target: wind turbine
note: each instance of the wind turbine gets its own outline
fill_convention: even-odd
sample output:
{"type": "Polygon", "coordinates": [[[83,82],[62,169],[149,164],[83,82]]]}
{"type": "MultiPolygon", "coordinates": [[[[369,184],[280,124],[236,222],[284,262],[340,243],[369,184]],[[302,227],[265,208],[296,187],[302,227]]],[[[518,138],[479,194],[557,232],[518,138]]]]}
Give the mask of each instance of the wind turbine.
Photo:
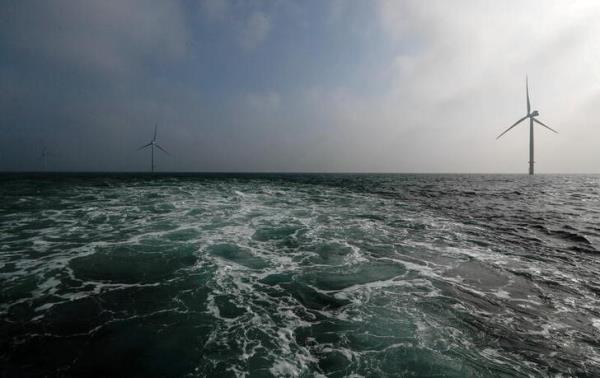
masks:
{"type": "Polygon", "coordinates": [[[558,132],[537,119],[536,118],[539,114],[538,110],[531,111],[530,101],[529,97],[528,86],[528,79],[526,75],[526,88],[527,110],[527,114],[522,118],[517,121],[511,126],[497,137],[496,139],[498,139],[508,132],[510,130],[529,117],[530,123],[530,136],[529,159],[529,175],[534,175],[534,132],[533,125],[534,127],[534,122],[558,134],[558,132]]]}
{"type": "Polygon", "coordinates": [[[151,147],[151,172],[154,172],[154,149],[155,147],[159,149],[168,155],[171,156],[171,154],[158,144],[156,140],[157,138],[157,125],[155,125],[154,134],[153,139],[147,144],[138,148],[138,151],[144,149],[148,147],[151,147]]]}
{"type": "Polygon", "coordinates": [[[42,164],[43,171],[46,171],[47,169],[47,164],[48,152],[46,146],[43,146],[41,154],[39,158],[41,160],[42,164]]]}
{"type": "Polygon", "coordinates": [[[50,152],[49,153],[47,146],[44,144],[42,144],[42,150],[38,158],[42,165],[42,169],[43,171],[47,171],[48,165],[48,157],[52,158],[58,156],[54,154],[50,152]]]}

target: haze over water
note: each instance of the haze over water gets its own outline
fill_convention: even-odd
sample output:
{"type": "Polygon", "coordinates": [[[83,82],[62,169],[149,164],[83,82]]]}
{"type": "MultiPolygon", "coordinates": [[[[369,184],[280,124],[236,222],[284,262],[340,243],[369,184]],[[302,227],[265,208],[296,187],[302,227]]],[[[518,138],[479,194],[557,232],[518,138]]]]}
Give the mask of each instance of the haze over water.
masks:
{"type": "Polygon", "coordinates": [[[121,175],[5,176],[0,177],[0,361],[5,376],[220,376],[224,377],[315,376],[339,377],[350,376],[600,376],[600,176],[430,175],[327,175],[307,174],[121,175]]]}

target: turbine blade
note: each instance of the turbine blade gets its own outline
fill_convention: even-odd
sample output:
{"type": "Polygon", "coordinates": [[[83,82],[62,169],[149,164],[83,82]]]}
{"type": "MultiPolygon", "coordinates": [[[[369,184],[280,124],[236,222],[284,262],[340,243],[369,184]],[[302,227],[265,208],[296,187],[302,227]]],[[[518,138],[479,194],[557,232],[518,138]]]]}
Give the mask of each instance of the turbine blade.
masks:
{"type": "Polygon", "coordinates": [[[533,118],[533,121],[544,127],[545,127],[550,130],[553,131],[553,132],[558,134],[558,132],[535,118],[533,118]]]}
{"type": "Polygon", "coordinates": [[[511,126],[497,137],[496,139],[498,139],[521,122],[524,120],[528,118],[527,114],[526,116],[525,116],[517,121],[511,126]]]}
{"type": "Polygon", "coordinates": [[[152,145],[152,142],[149,143],[138,148],[137,151],[141,150],[147,147],[152,145]]]}
{"type": "Polygon", "coordinates": [[[526,89],[527,107],[527,113],[529,116],[531,107],[530,105],[530,101],[528,89],[528,78],[526,74],[526,89]]]}
{"type": "Polygon", "coordinates": [[[157,124],[155,124],[154,134],[153,139],[153,141],[156,141],[157,133],[157,124]]]}
{"type": "Polygon", "coordinates": [[[172,155],[159,145],[155,143],[155,146],[159,149],[163,151],[165,153],[170,156],[172,156],[172,155]]]}

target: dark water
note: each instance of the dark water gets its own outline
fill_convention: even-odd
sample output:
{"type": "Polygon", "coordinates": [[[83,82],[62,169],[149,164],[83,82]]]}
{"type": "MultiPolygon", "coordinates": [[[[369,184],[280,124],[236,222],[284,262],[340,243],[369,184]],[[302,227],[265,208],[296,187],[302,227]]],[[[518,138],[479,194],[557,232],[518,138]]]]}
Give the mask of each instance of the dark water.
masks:
{"type": "Polygon", "coordinates": [[[600,176],[406,175],[173,175],[169,176],[119,175],[29,177],[5,175],[0,177],[0,375],[4,377],[35,376],[137,376],[142,377],[227,376],[377,377],[400,376],[600,376],[600,176]]]}

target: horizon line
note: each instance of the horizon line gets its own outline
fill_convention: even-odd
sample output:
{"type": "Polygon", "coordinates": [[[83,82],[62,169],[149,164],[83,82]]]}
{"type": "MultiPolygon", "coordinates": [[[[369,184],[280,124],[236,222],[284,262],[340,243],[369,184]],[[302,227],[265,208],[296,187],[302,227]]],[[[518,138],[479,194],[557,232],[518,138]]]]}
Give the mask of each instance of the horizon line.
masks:
{"type": "MultiPolygon", "coordinates": [[[[357,174],[411,174],[424,175],[428,174],[449,175],[528,175],[528,173],[516,172],[446,172],[424,171],[420,172],[402,171],[160,171],[156,172],[140,171],[112,171],[92,170],[86,171],[72,170],[50,171],[12,171],[8,170],[4,171],[0,170],[0,174],[94,174],[145,174],[149,175],[172,174],[357,174]]],[[[600,172],[593,173],[587,172],[575,172],[571,173],[557,172],[540,172],[535,175],[600,175],[600,172]]]]}

